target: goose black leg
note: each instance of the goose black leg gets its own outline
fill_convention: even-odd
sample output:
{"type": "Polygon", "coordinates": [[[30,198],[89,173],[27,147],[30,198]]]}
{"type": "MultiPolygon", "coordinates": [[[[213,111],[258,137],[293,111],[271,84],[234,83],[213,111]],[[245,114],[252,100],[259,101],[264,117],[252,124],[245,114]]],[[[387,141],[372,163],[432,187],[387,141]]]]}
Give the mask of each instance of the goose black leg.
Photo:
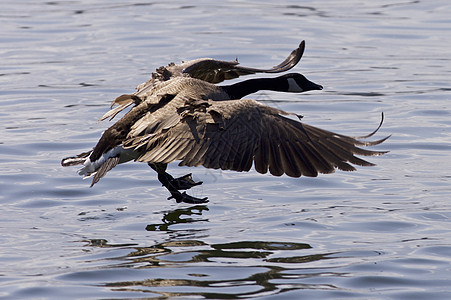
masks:
{"type": "Polygon", "coordinates": [[[178,178],[174,178],[166,172],[167,164],[153,163],[148,163],[148,165],[158,173],[158,178],[162,185],[167,188],[171,195],[167,200],[174,198],[177,203],[183,202],[193,204],[197,204],[204,203],[208,202],[207,197],[203,198],[197,198],[189,195],[185,192],[181,193],[180,190],[185,190],[198,185],[202,184],[202,182],[195,182],[192,178],[191,173],[184,176],[178,178]]]}

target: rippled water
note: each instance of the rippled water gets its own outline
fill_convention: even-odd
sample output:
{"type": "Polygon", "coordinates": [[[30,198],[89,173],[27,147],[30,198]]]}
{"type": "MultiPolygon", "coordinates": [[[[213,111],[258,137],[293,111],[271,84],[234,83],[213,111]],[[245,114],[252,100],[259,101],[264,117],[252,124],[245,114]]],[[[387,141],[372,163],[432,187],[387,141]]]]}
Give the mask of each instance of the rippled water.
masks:
{"type": "Polygon", "coordinates": [[[227,1],[217,4],[207,1],[186,2],[54,1],[19,1],[2,3],[0,37],[0,200],[0,298],[21,298],[189,298],[276,298],[443,299],[451,297],[451,59],[449,49],[451,42],[450,1],[344,1],[227,1]],[[170,166],[171,173],[177,176],[190,172],[205,184],[192,192],[197,196],[209,196],[208,205],[185,205],[166,200],[168,195],[145,164],[132,163],[118,166],[93,188],[77,176],[74,168],[60,168],[60,158],[90,149],[108,124],[96,122],[117,95],[131,92],[136,85],[146,80],[154,69],[169,62],[204,57],[232,60],[237,56],[245,66],[269,67],[278,63],[305,38],[308,47],[296,71],[325,86],[324,91],[301,94],[258,93],[252,97],[267,104],[302,114],[306,123],[350,135],[363,135],[376,128],[383,110],[386,118],[378,137],[394,135],[376,150],[391,150],[386,156],[370,158],[378,166],[311,178],[278,178],[253,172],[239,173],[170,166]]]}

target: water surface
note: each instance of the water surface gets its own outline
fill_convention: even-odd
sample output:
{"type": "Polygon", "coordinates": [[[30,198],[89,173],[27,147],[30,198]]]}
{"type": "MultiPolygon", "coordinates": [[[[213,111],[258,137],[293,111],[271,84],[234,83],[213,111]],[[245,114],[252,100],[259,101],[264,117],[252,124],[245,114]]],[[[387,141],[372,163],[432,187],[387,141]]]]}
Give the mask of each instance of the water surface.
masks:
{"type": "Polygon", "coordinates": [[[263,298],[378,299],[382,298],[413,299],[450,298],[451,287],[451,188],[450,21],[451,5],[446,1],[373,1],[366,3],[350,1],[277,1],[226,1],[219,4],[201,0],[191,5],[181,1],[128,3],[117,1],[22,1],[2,4],[0,38],[0,131],[0,200],[0,297],[7,299],[40,298],[108,299],[121,298],[263,298]],[[168,196],[146,164],[132,163],[116,167],[93,188],[76,175],[76,168],[60,168],[60,158],[90,149],[108,124],[96,122],[108,109],[110,101],[120,94],[132,92],[135,86],[146,80],[154,69],[169,62],[205,57],[239,61],[245,66],[268,67],[277,64],[305,38],[307,46],[302,62],[294,70],[323,85],[326,89],[302,94],[259,93],[251,96],[266,104],[302,114],[306,123],[350,135],[368,134],[379,124],[381,112],[385,112],[385,122],[377,137],[393,134],[389,140],[373,149],[391,151],[384,156],[371,158],[378,166],[311,178],[274,177],[266,175],[170,166],[170,172],[178,177],[192,171],[194,178],[205,182],[191,193],[211,200],[207,205],[187,205],[165,200],[168,196]]]}

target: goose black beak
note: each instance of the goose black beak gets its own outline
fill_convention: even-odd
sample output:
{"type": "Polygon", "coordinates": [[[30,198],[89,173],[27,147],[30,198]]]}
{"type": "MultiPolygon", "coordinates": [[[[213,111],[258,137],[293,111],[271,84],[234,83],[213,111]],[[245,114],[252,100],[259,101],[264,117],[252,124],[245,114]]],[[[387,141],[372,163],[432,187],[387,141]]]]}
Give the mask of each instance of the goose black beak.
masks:
{"type": "Polygon", "coordinates": [[[311,81],[310,80],[307,86],[306,85],[306,90],[322,90],[323,88],[323,86],[315,83],[311,81]]]}

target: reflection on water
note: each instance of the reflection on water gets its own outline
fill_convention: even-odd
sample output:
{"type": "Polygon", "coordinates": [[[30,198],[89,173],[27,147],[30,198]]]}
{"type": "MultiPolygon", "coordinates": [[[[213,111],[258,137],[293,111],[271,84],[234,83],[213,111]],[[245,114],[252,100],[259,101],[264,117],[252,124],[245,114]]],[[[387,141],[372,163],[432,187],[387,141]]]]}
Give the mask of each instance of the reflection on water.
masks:
{"type": "MultiPolygon", "coordinates": [[[[272,241],[234,241],[227,243],[208,243],[203,240],[184,239],[183,237],[192,233],[190,229],[176,229],[177,225],[198,222],[209,222],[207,218],[202,218],[202,213],[209,210],[204,204],[189,207],[163,212],[162,223],[148,225],[145,230],[154,231],[164,231],[173,236],[170,240],[152,245],[148,247],[138,247],[131,245],[110,244],[104,239],[96,239],[88,240],[86,247],[117,247],[130,249],[127,255],[115,258],[111,256],[107,259],[119,261],[117,272],[121,272],[122,267],[132,268],[142,271],[141,280],[131,280],[106,282],[101,285],[108,287],[117,292],[129,292],[158,294],[162,297],[182,297],[201,296],[208,299],[224,299],[262,295],[268,295],[303,286],[298,284],[290,286],[287,281],[323,275],[315,273],[309,275],[292,272],[292,264],[300,264],[329,259],[333,259],[332,253],[309,255],[298,255],[305,250],[313,248],[308,244],[303,243],[272,241]],[[163,276],[167,270],[176,270],[170,277],[163,276]],[[240,261],[246,262],[246,267],[241,266],[240,261]],[[173,291],[175,286],[179,292],[173,291]]],[[[304,286],[312,288],[311,283],[304,286]]]]}
{"type": "Polygon", "coordinates": [[[195,6],[178,1],[144,3],[76,0],[72,1],[3,1],[0,16],[0,104],[0,299],[71,299],[196,298],[227,299],[258,297],[296,299],[450,299],[451,234],[450,169],[451,132],[449,31],[450,1],[303,1],[302,5],[293,1],[196,1],[195,6]],[[205,187],[211,202],[203,206],[179,205],[165,199],[167,195],[145,164],[120,165],[92,190],[70,170],[60,168],[60,157],[88,150],[110,123],[96,123],[117,95],[129,93],[162,64],[203,57],[238,61],[251,67],[269,67],[277,63],[303,39],[307,42],[304,57],[294,70],[325,86],[321,93],[285,94],[267,92],[248,96],[274,107],[301,114],[308,124],[350,135],[360,135],[370,132],[378,122],[382,110],[386,116],[381,134],[393,134],[381,149],[391,152],[375,159],[376,167],[359,169],[354,173],[339,172],[316,178],[291,178],[193,168],[188,171],[172,165],[174,174],[191,172],[205,183],[205,187]]]}
{"type": "MultiPolygon", "coordinates": [[[[281,292],[286,289],[301,288],[301,285],[289,286],[286,281],[309,277],[308,275],[291,273],[289,268],[285,268],[277,264],[269,264],[267,258],[277,252],[289,255],[288,251],[312,248],[306,244],[253,241],[234,242],[227,244],[216,244],[208,245],[201,241],[182,240],[176,242],[163,243],[147,248],[139,248],[129,254],[132,259],[132,263],[141,269],[150,268],[175,268],[180,273],[179,278],[161,278],[150,273],[148,278],[140,280],[112,282],[106,283],[105,286],[113,288],[118,291],[151,292],[167,297],[200,296],[210,299],[222,299],[246,297],[281,292]],[[225,258],[229,261],[238,260],[244,260],[248,261],[246,268],[230,265],[218,266],[225,258]],[[176,289],[185,292],[175,292],[169,287],[179,287],[176,289]],[[277,281],[283,282],[280,287],[277,281]],[[196,247],[211,249],[203,250],[196,247]],[[191,293],[187,290],[197,290],[191,293]],[[204,288],[198,290],[194,287],[204,288]]],[[[328,255],[316,255],[312,256],[305,256],[302,261],[298,258],[296,263],[309,262],[324,259],[328,255]]],[[[322,276],[317,273],[310,276],[322,276]]]]}
{"type": "Polygon", "coordinates": [[[197,205],[191,207],[182,209],[178,209],[171,211],[167,212],[163,212],[162,224],[150,224],[146,226],[146,230],[151,231],[170,231],[169,228],[170,225],[177,224],[192,223],[194,222],[209,221],[205,219],[184,218],[184,216],[198,215],[202,215],[202,211],[208,211],[208,207],[203,205],[197,205]]]}
{"type": "MultiPolygon", "coordinates": [[[[278,259],[266,259],[277,252],[289,255],[288,251],[307,249],[311,247],[306,244],[253,241],[234,242],[227,244],[216,244],[208,245],[202,241],[188,240],[158,244],[147,248],[138,248],[127,256],[133,259],[127,266],[142,269],[153,268],[148,277],[141,280],[109,282],[104,285],[115,289],[139,292],[150,292],[170,297],[183,296],[201,296],[207,298],[223,299],[255,296],[261,294],[269,294],[281,292],[285,289],[290,288],[287,281],[309,277],[305,274],[290,273],[290,268],[286,268],[279,264],[271,264],[278,259]],[[171,278],[163,278],[153,275],[159,273],[158,268],[175,268],[179,274],[171,278]],[[247,260],[246,267],[234,266],[233,260],[247,260]],[[228,265],[222,265],[225,260],[229,261],[228,265]],[[199,286],[203,289],[194,289],[199,286]],[[281,286],[276,282],[280,280],[281,286]],[[183,290],[187,292],[174,292],[183,290]]],[[[294,258],[290,261],[286,256],[283,260],[287,262],[306,263],[327,258],[327,255],[314,255],[294,258]]],[[[322,276],[319,274],[311,274],[311,276],[322,276]]],[[[298,284],[295,288],[301,288],[298,284]]]]}

